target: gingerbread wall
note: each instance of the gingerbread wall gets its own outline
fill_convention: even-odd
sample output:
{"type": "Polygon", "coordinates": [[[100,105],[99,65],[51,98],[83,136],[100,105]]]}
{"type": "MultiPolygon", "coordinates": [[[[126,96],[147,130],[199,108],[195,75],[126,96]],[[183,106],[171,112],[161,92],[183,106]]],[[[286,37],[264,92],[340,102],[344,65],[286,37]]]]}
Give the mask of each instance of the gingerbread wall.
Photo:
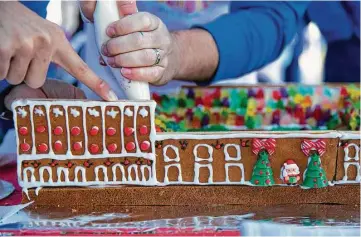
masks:
{"type": "Polygon", "coordinates": [[[302,183],[302,176],[307,166],[308,158],[301,150],[301,143],[306,139],[316,139],[323,138],[326,143],[326,152],[321,156],[322,166],[326,173],[329,181],[333,180],[336,167],[337,145],[339,141],[338,137],[330,137],[331,133],[320,134],[314,133],[294,134],[266,132],[262,134],[258,132],[250,133],[240,132],[236,134],[229,133],[227,134],[192,134],[188,133],[167,135],[166,133],[160,134],[156,143],[156,162],[157,178],[158,182],[163,183],[175,184],[179,183],[222,184],[230,182],[237,184],[244,183],[250,180],[257,157],[252,151],[252,139],[257,138],[262,139],[275,137],[276,143],[275,152],[270,157],[270,161],[273,172],[274,179],[276,184],[281,184],[280,170],[284,162],[288,159],[293,159],[299,167],[301,172],[301,179],[299,183],[302,183]],[[197,173],[198,167],[200,167],[199,178],[197,179],[197,173]],[[168,168],[168,174],[166,178],[165,174],[168,168]],[[230,155],[226,158],[226,152],[230,155]],[[181,176],[179,176],[179,170],[181,170],[181,176]],[[214,174],[210,179],[210,173],[214,174]],[[200,159],[196,158],[195,153],[200,159]],[[228,168],[228,177],[226,174],[228,168]]]}
{"type": "Polygon", "coordinates": [[[13,105],[15,125],[17,131],[18,153],[18,175],[20,184],[24,186],[53,186],[90,185],[108,181],[119,184],[124,183],[130,184],[139,182],[146,184],[154,183],[153,177],[154,145],[155,134],[154,117],[155,103],[151,101],[143,102],[116,102],[112,103],[97,101],[62,101],[40,100],[31,101],[16,101],[13,105]]]}

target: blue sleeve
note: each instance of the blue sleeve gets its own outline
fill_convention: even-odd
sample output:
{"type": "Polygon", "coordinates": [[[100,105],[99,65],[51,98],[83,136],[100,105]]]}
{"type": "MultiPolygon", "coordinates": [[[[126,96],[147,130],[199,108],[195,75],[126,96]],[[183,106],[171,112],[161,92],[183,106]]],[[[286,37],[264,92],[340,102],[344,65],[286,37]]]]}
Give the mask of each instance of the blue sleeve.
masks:
{"type": "Polygon", "coordinates": [[[221,16],[211,23],[196,27],[205,29],[212,35],[218,48],[219,56],[219,62],[217,70],[211,82],[215,82],[220,80],[238,77],[257,69],[271,62],[279,56],[283,49],[293,38],[297,30],[298,24],[302,19],[309,2],[279,2],[240,1],[242,2],[232,2],[229,14],[221,16]]]}

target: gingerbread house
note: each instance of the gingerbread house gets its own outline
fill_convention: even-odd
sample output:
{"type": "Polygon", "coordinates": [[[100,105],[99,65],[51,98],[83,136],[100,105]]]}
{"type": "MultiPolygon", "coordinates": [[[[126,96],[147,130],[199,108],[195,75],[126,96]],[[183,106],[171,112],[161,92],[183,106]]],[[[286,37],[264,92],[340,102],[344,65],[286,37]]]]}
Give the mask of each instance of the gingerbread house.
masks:
{"type": "Polygon", "coordinates": [[[24,199],[37,199],[40,190],[62,190],[71,187],[84,191],[81,187],[102,186],[102,190],[109,189],[103,186],[140,186],[149,190],[158,186],[167,192],[167,186],[185,186],[194,187],[194,185],[243,187],[252,190],[280,188],[299,191],[318,188],[337,191],[335,187],[360,183],[360,141],[358,132],[332,130],[322,131],[246,131],[212,132],[160,132],[156,124],[156,103],[152,101],[121,101],[115,102],[58,100],[19,100],[13,103],[14,118],[17,131],[18,153],[18,178],[25,195],[24,199]],[[29,188],[35,194],[29,196],[29,188]]]}

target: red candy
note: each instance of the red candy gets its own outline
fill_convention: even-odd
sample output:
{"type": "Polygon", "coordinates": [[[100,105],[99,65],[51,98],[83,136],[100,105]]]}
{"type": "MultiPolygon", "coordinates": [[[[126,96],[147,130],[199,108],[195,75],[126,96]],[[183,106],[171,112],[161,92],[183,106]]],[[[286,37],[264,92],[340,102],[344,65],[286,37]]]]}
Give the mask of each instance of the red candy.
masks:
{"type": "Polygon", "coordinates": [[[146,141],[143,141],[140,146],[141,150],[144,151],[148,150],[150,147],[150,142],[146,141]]]}
{"type": "Polygon", "coordinates": [[[61,126],[57,126],[53,131],[54,135],[61,135],[63,132],[63,130],[61,126]]]}
{"type": "Polygon", "coordinates": [[[99,130],[100,129],[96,126],[93,126],[89,132],[91,136],[96,136],[98,134],[99,130]]]}
{"type": "Polygon", "coordinates": [[[109,127],[106,132],[108,136],[112,136],[116,134],[116,129],[112,127],[109,127]]]}
{"type": "Polygon", "coordinates": [[[73,149],[76,151],[78,151],[82,149],[82,143],[80,142],[75,142],[73,145],[73,149]]]}
{"type": "Polygon", "coordinates": [[[42,133],[46,131],[46,127],[42,125],[41,125],[37,127],[36,128],[36,132],[38,133],[42,133]]]}
{"type": "Polygon", "coordinates": [[[71,134],[74,136],[78,136],[80,134],[81,130],[78,126],[74,126],[76,127],[72,127],[71,130],[71,134]]]}
{"type": "Polygon", "coordinates": [[[281,95],[280,91],[276,90],[275,89],[272,93],[272,96],[274,100],[280,100],[281,99],[281,95]]]}
{"type": "Polygon", "coordinates": [[[21,144],[20,147],[23,152],[26,152],[30,150],[30,145],[27,143],[25,142],[21,144]]]}
{"type": "Polygon", "coordinates": [[[108,151],[112,153],[116,152],[117,148],[117,144],[116,143],[112,143],[107,146],[108,151]]]}
{"type": "Polygon", "coordinates": [[[126,149],[127,151],[131,151],[135,149],[135,143],[133,142],[128,142],[126,145],[126,149]]]}
{"type": "Polygon", "coordinates": [[[38,145],[37,148],[38,151],[43,153],[48,151],[48,145],[44,143],[42,143],[38,145]]]}
{"type": "Polygon", "coordinates": [[[54,142],[54,150],[56,151],[60,151],[62,148],[62,142],[59,140],[58,140],[54,142]]]}
{"type": "Polygon", "coordinates": [[[27,127],[20,127],[19,129],[19,133],[24,136],[28,134],[28,130],[27,127]]]}
{"type": "Polygon", "coordinates": [[[124,132],[126,136],[130,136],[134,133],[134,129],[130,127],[126,127],[125,129],[124,127],[124,132]]]}
{"type": "Polygon", "coordinates": [[[139,128],[139,131],[142,136],[143,135],[147,135],[148,134],[148,130],[147,126],[143,125],[139,128]]]}
{"type": "Polygon", "coordinates": [[[92,154],[98,153],[99,149],[99,146],[96,144],[91,144],[90,147],[90,149],[89,149],[92,154]]]}

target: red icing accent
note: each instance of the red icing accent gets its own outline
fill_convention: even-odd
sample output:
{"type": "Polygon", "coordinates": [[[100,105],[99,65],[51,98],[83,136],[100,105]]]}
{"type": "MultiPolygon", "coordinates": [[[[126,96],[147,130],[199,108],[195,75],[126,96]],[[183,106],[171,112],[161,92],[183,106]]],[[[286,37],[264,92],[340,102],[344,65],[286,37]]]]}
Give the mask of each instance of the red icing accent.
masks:
{"type": "Polygon", "coordinates": [[[143,141],[140,146],[141,150],[144,151],[148,150],[150,147],[150,142],[148,141],[143,141]]]}
{"type": "Polygon", "coordinates": [[[99,149],[99,146],[96,144],[91,144],[90,147],[90,152],[93,154],[98,153],[99,149]]]}
{"type": "Polygon", "coordinates": [[[46,131],[46,127],[42,125],[41,125],[37,127],[36,128],[36,132],[38,133],[42,133],[46,131]]]}
{"type": "Polygon", "coordinates": [[[20,127],[19,130],[19,134],[23,135],[24,136],[28,134],[28,130],[27,127],[20,127]]]}
{"type": "Polygon", "coordinates": [[[268,179],[266,181],[267,186],[268,185],[269,185],[271,181],[268,179]]]}
{"type": "Polygon", "coordinates": [[[258,185],[259,184],[259,180],[255,180],[255,184],[258,185]]]}
{"type": "Polygon", "coordinates": [[[69,169],[70,168],[74,165],[73,163],[69,161],[66,165],[69,169]]]}
{"type": "Polygon", "coordinates": [[[133,142],[128,142],[126,145],[126,149],[127,151],[131,151],[135,149],[135,143],[133,142]]]}
{"type": "Polygon", "coordinates": [[[100,129],[96,126],[93,126],[89,132],[90,135],[92,136],[96,136],[98,134],[99,130],[100,129]]]}
{"type": "Polygon", "coordinates": [[[71,130],[71,135],[76,136],[78,136],[80,134],[81,130],[78,126],[74,126],[76,127],[72,127],[71,130]]]}
{"type": "Polygon", "coordinates": [[[116,134],[116,129],[112,127],[109,127],[106,132],[108,134],[106,135],[112,136],[116,134]]]}
{"type": "Polygon", "coordinates": [[[60,151],[62,148],[62,142],[60,140],[56,140],[58,141],[55,141],[54,146],[54,150],[56,151],[60,151]]]}
{"type": "Polygon", "coordinates": [[[311,150],[315,150],[318,152],[319,156],[322,156],[326,151],[326,143],[323,139],[319,139],[315,141],[305,139],[301,144],[301,148],[303,152],[307,157],[311,155],[310,154],[311,150]]]}
{"type": "Polygon", "coordinates": [[[139,131],[142,136],[143,135],[147,135],[148,134],[148,130],[147,126],[143,125],[139,128],[139,131]]]}
{"type": "Polygon", "coordinates": [[[75,142],[73,145],[73,149],[76,151],[78,151],[82,149],[82,143],[80,142],[75,142]]]}
{"type": "Polygon", "coordinates": [[[125,159],[123,163],[125,165],[131,164],[130,163],[130,161],[126,159],[125,159]]]}
{"type": "Polygon", "coordinates": [[[30,150],[30,145],[27,143],[25,142],[21,144],[20,147],[23,152],[26,152],[30,150]]]}
{"type": "Polygon", "coordinates": [[[126,136],[130,136],[134,133],[134,129],[130,127],[126,127],[125,129],[124,127],[124,132],[126,136]]]}
{"type": "Polygon", "coordinates": [[[48,145],[44,143],[42,143],[38,145],[37,148],[38,151],[44,153],[42,152],[47,152],[48,150],[48,145]]]}
{"type": "Polygon", "coordinates": [[[63,132],[63,130],[61,126],[57,126],[53,131],[54,135],[61,135],[63,132]]]}
{"type": "Polygon", "coordinates": [[[108,151],[112,153],[116,151],[117,149],[117,144],[116,143],[112,143],[107,146],[108,151]]]}

